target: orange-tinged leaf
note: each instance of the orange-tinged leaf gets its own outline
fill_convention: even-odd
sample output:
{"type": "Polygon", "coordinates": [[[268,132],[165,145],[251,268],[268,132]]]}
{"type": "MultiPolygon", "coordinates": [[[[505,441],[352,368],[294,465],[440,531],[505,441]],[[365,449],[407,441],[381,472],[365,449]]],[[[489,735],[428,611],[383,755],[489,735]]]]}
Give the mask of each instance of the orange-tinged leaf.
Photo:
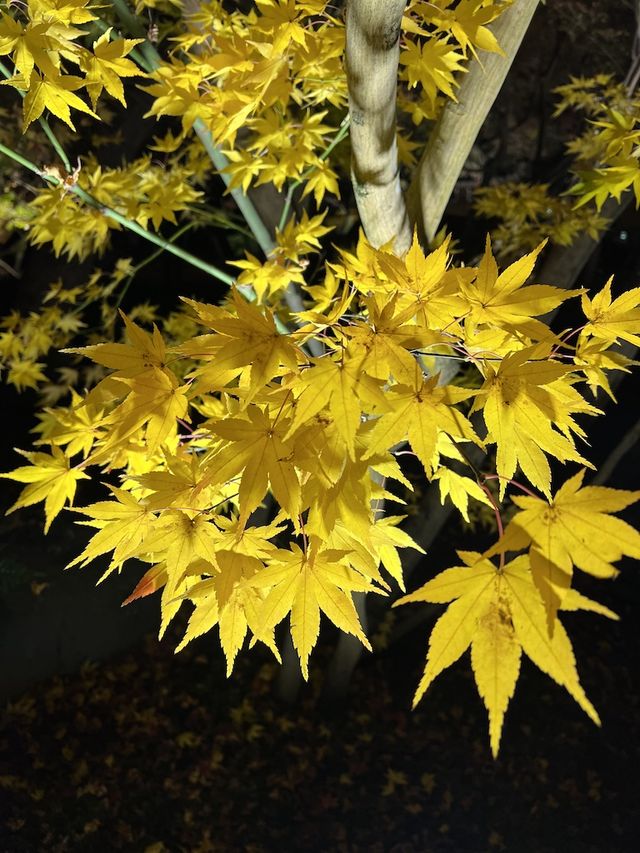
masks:
{"type": "Polygon", "coordinates": [[[151,567],[142,577],[130,595],[121,603],[122,608],[136,600],[149,596],[166,584],[167,578],[167,574],[164,565],[160,564],[151,567]]]}

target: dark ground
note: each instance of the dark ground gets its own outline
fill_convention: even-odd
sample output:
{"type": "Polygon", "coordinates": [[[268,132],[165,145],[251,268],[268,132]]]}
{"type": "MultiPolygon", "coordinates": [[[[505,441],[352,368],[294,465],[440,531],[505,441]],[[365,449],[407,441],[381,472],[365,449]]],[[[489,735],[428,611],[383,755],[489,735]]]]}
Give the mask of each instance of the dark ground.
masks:
{"type": "Polygon", "coordinates": [[[601,713],[604,728],[596,729],[566,693],[526,663],[506,724],[500,758],[494,762],[488,750],[486,716],[475,690],[467,657],[437,681],[415,713],[408,710],[425,651],[427,627],[421,627],[386,651],[367,658],[356,672],[349,696],[340,707],[327,707],[318,700],[330,648],[326,644],[312,659],[311,681],[294,707],[286,707],[273,698],[273,681],[277,667],[260,652],[244,653],[232,678],[226,682],[221,655],[212,637],[199,638],[177,657],[172,655],[173,636],[159,645],[153,636],[107,663],[85,663],[78,673],[51,678],[8,704],[0,726],[1,850],[10,853],[38,851],[251,851],[387,851],[395,853],[477,853],[494,850],[528,853],[631,853],[637,849],[640,826],[637,803],[638,770],[640,766],[639,591],[636,566],[629,566],[619,581],[600,595],[624,616],[618,624],[576,613],[565,619],[575,647],[584,686],[601,713]]]}

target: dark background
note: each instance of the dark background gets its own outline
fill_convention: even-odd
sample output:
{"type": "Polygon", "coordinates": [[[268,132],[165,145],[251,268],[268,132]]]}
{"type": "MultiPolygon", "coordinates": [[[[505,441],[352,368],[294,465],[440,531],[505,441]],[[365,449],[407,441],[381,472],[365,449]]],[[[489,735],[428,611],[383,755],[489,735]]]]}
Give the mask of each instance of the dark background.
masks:
{"type": "MultiPolygon", "coordinates": [[[[229,681],[216,637],[200,637],[176,658],[172,652],[187,616],[158,644],[159,606],[154,597],[119,608],[144,570],[135,564],[95,590],[101,566],[62,571],[86,543],[86,533],[64,512],[44,538],[40,507],[11,515],[0,522],[0,696],[6,704],[0,722],[0,851],[256,851],[366,851],[479,853],[483,851],[630,853],[639,849],[638,781],[640,720],[640,587],[637,564],[627,562],[615,583],[597,583],[580,576],[580,589],[615,609],[622,618],[616,623],[586,614],[567,614],[564,620],[574,644],[583,686],[601,714],[603,729],[596,729],[568,695],[526,661],[506,720],[500,757],[494,762],[489,751],[486,714],[475,689],[467,656],[438,679],[414,713],[409,704],[422,669],[433,612],[425,609],[423,622],[399,638],[398,623],[409,614],[399,610],[387,645],[362,658],[345,698],[328,703],[322,689],[337,634],[327,623],[311,660],[311,678],[292,705],[277,698],[278,665],[261,649],[243,652],[229,681]]],[[[634,27],[632,3],[556,1],[541,8],[478,143],[490,152],[483,179],[561,181],[566,169],[562,142],[579,129],[570,116],[552,123],[552,88],[574,75],[608,71],[622,78],[629,66],[634,27]]],[[[640,275],[639,218],[631,209],[603,240],[579,278],[579,286],[598,289],[613,272],[618,290],[637,285],[640,275]]],[[[215,301],[222,292],[167,255],[147,268],[129,292],[130,304],[149,297],[170,307],[184,293],[215,301]]],[[[2,282],[2,310],[35,308],[43,288],[62,273],[69,284],[85,278],[91,265],[67,265],[43,251],[28,250],[19,289],[2,282]]],[[[618,388],[619,405],[588,425],[592,442],[588,458],[600,465],[637,418],[638,376],[630,376],[618,388]]],[[[5,436],[0,453],[3,471],[21,464],[10,447],[28,447],[37,398],[2,388],[5,436]]],[[[479,538],[453,519],[412,579],[411,588],[452,563],[454,548],[479,547],[479,538]]],[[[448,223],[471,253],[481,247],[487,224],[476,221],[463,195],[456,196],[448,223]]],[[[213,260],[228,256],[225,235],[190,235],[185,246],[213,260]]],[[[635,447],[617,468],[609,485],[637,489],[639,452],[635,447]]],[[[131,105],[124,136],[131,155],[146,141],[130,134],[145,103],[142,96],[131,105]]],[[[145,255],[136,242],[119,234],[110,257],[145,255]]],[[[3,507],[14,501],[18,487],[3,480],[3,507]]],[[[92,485],[80,484],[78,503],[93,500],[92,485]]],[[[624,516],[637,527],[639,511],[624,516]]]]}

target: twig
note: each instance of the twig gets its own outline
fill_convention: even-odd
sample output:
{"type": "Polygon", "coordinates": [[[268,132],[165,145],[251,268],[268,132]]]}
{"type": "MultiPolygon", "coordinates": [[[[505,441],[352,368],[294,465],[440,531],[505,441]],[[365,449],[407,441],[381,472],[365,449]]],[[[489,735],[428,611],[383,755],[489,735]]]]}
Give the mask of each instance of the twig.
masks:
{"type": "Polygon", "coordinates": [[[607,458],[596,474],[592,481],[593,485],[601,485],[609,480],[615,469],[627,453],[632,450],[640,439],[640,419],[627,432],[607,458]]]}

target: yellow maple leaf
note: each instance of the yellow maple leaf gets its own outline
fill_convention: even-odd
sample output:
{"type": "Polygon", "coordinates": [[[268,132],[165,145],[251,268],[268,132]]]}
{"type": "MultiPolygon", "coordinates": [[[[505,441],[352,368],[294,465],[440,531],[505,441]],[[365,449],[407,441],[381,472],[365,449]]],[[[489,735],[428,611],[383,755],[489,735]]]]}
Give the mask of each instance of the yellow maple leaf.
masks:
{"type": "Polygon", "coordinates": [[[0,473],[0,477],[28,484],[22,491],[17,501],[7,510],[7,515],[20,508],[29,506],[41,501],[45,501],[45,523],[44,532],[47,533],[52,522],[62,509],[67,501],[72,505],[76,490],[77,480],[89,478],[81,469],[70,467],[70,461],[58,447],[53,446],[50,453],[16,450],[32,464],[20,467],[10,472],[0,473]]]}
{"type": "MultiPolygon", "coordinates": [[[[477,687],[489,714],[489,727],[492,753],[497,756],[506,708],[513,695],[519,674],[521,652],[525,653],[540,669],[565,688],[593,721],[599,724],[598,715],[580,685],[571,643],[561,623],[556,620],[552,637],[546,629],[546,613],[531,574],[527,555],[520,556],[499,570],[490,560],[480,554],[458,552],[468,565],[447,569],[415,592],[396,601],[394,606],[411,602],[452,603],[436,623],[431,633],[425,670],[414,697],[414,707],[436,677],[455,662],[471,645],[471,661],[477,687]]],[[[598,604],[575,597],[572,603],[574,609],[598,609],[598,604]]]]}
{"type": "Polygon", "coordinates": [[[392,377],[398,382],[410,384],[423,374],[420,366],[411,351],[439,343],[447,342],[440,333],[411,322],[416,312],[415,305],[411,304],[407,307],[400,309],[398,293],[392,296],[375,294],[364,299],[368,316],[366,320],[354,322],[344,329],[344,333],[352,342],[353,351],[358,349],[367,355],[362,368],[368,375],[386,382],[392,377]]]}
{"type": "Polygon", "coordinates": [[[69,348],[62,351],[84,356],[90,358],[95,362],[115,371],[113,377],[131,378],[144,373],[152,368],[164,369],[166,365],[166,348],[161,333],[154,324],[152,335],[148,333],[121,312],[121,316],[124,320],[128,343],[104,343],[78,348],[69,348]]]}
{"type": "Polygon", "coordinates": [[[451,469],[442,466],[435,473],[433,479],[438,481],[441,503],[448,497],[460,512],[465,521],[469,522],[468,507],[469,496],[488,506],[492,506],[491,502],[483,490],[476,481],[459,474],[451,469]]]}
{"type": "Polygon", "coordinates": [[[46,365],[43,363],[30,359],[18,357],[14,358],[9,361],[9,368],[6,379],[7,383],[14,385],[17,390],[21,391],[27,388],[37,389],[39,384],[47,381],[47,376],[42,372],[46,365]]]}
{"type": "Polygon", "coordinates": [[[94,109],[102,92],[103,88],[125,106],[124,90],[121,77],[146,76],[132,61],[126,58],[127,54],[138,44],[142,43],[145,39],[115,39],[111,41],[112,28],[108,28],[93,44],[93,53],[87,51],[81,55],[81,68],[85,73],[85,85],[91,99],[94,109]]]}
{"type": "Polygon", "coordinates": [[[377,383],[363,371],[366,353],[358,352],[353,355],[347,350],[338,362],[329,358],[313,359],[311,367],[303,372],[291,386],[296,397],[294,415],[288,434],[293,435],[300,426],[314,419],[323,409],[328,408],[330,414],[351,458],[355,459],[355,438],[360,424],[363,407],[367,403],[373,403],[385,408],[385,399],[377,383]]]}
{"type": "Polygon", "coordinates": [[[153,528],[158,519],[144,503],[139,502],[129,492],[114,487],[110,487],[115,500],[102,501],[73,510],[87,517],[89,521],[76,522],[98,529],[81,554],[68,564],[67,568],[80,564],[84,566],[103,554],[113,551],[112,559],[103,578],[113,570],[118,568],[128,559],[139,552],[140,547],[153,528]]]}
{"type": "MultiPolygon", "coordinates": [[[[83,79],[69,75],[62,75],[43,77],[34,69],[26,86],[28,90],[23,102],[23,132],[47,109],[75,131],[75,127],[71,119],[70,109],[72,108],[98,119],[98,115],[91,109],[73,92],[83,85],[83,79]]],[[[21,89],[22,84],[18,85],[18,80],[11,83],[21,89]]]]}
{"type": "MultiPolygon", "coordinates": [[[[216,554],[218,572],[188,588],[183,597],[189,599],[195,606],[183,638],[175,652],[181,651],[192,639],[210,630],[218,623],[221,644],[227,663],[227,676],[231,675],[235,659],[250,629],[256,637],[262,629],[259,617],[259,611],[264,595],[251,581],[259,572],[264,571],[264,564],[258,559],[236,551],[219,550],[216,554]]],[[[273,631],[259,637],[271,650],[279,663],[281,659],[275,643],[273,631]]]]}
{"type": "Polygon", "coordinates": [[[613,564],[624,556],[640,559],[640,534],[624,521],[612,515],[640,499],[640,491],[627,491],[598,486],[582,486],[585,473],[583,469],[564,484],[549,501],[527,496],[514,496],[513,500],[519,510],[507,526],[503,538],[492,548],[490,554],[530,547],[530,560],[533,578],[545,604],[551,629],[555,615],[569,591],[574,566],[589,574],[602,578],[613,577],[618,573],[613,564]]]}
{"type": "Polygon", "coordinates": [[[257,508],[265,495],[269,484],[276,499],[288,516],[297,524],[301,505],[300,483],[294,466],[291,461],[293,446],[285,437],[290,423],[288,418],[279,417],[277,411],[273,416],[256,405],[249,405],[244,418],[227,418],[209,423],[211,431],[225,440],[226,444],[221,449],[214,451],[207,461],[207,472],[201,485],[215,485],[227,482],[242,471],[239,488],[240,523],[244,524],[253,510],[257,508]]]}
{"type": "Polygon", "coordinates": [[[610,278],[600,292],[591,299],[582,294],[582,309],[588,321],[583,330],[584,335],[592,336],[611,344],[621,339],[640,347],[640,288],[633,288],[624,292],[616,299],[612,301],[611,288],[612,278],[610,278]]]}
{"type": "Polygon", "coordinates": [[[270,589],[259,611],[262,628],[260,632],[260,638],[267,634],[290,612],[291,637],[299,656],[304,679],[308,679],[308,662],[311,651],[316,644],[319,632],[321,611],[341,630],[357,637],[368,650],[372,649],[363,631],[351,597],[351,590],[362,588],[363,578],[341,562],[345,552],[319,548],[314,548],[305,553],[296,545],[292,543],[290,551],[279,550],[269,561],[271,565],[254,577],[253,584],[259,588],[270,589]]]}
{"type": "Polygon", "coordinates": [[[500,5],[493,3],[487,4],[485,0],[461,0],[453,9],[445,8],[441,11],[429,3],[422,4],[423,10],[428,11],[430,20],[443,32],[450,32],[465,50],[469,49],[477,59],[476,48],[504,55],[495,37],[486,25],[494,20],[509,4],[500,5]]]}
{"type": "Polygon", "coordinates": [[[304,7],[309,4],[302,4],[296,0],[256,0],[256,5],[260,13],[256,23],[256,30],[268,36],[273,45],[273,53],[283,52],[293,40],[304,47],[306,43],[306,33],[300,19],[308,13],[304,7]]]}
{"type": "Polygon", "coordinates": [[[438,377],[425,378],[420,377],[410,385],[396,385],[387,392],[387,401],[390,405],[391,411],[382,415],[375,423],[370,433],[368,455],[387,450],[399,442],[408,440],[423,466],[428,477],[434,473],[433,462],[440,433],[444,433],[454,439],[480,442],[467,418],[454,407],[455,403],[473,396],[474,391],[448,386],[438,386],[438,377]]]}
{"type": "MultiPolygon", "coordinates": [[[[554,309],[565,300],[577,295],[577,291],[570,291],[548,285],[533,285],[523,286],[533,271],[536,260],[546,243],[541,243],[535,250],[516,261],[500,273],[492,253],[490,239],[487,235],[484,255],[478,267],[475,279],[469,280],[464,277],[460,278],[461,291],[470,308],[465,324],[474,328],[478,325],[487,324],[494,327],[526,331],[530,328],[539,328],[532,324],[532,319],[554,309]]],[[[543,326],[545,334],[549,334],[548,329],[543,326]]]]}
{"type": "Polygon", "coordinates": [[[168,574],[168,587],[175,592],[188,574],[193,573],[189,568],[194,561],[203,561],[207,564],[209,573],[216,571],[217,563],[216,555],[221,546],[219,530],[207,515],[202,513],[184,512],[175,508],[165,512],[136,549],[135,553],[141,555],[153,554],[157,558],[162,557],[168,574]]]}
{"type": "Polygon", "coordinates": [[[131,391],[120,405],[105,418],[104,423],[111,428],[101,446],[93,452],[88,461],[93,464],[104,461],[112,453],[116,446],[124,442],[144,427],[146,428],[145,439],[150,452],[157,450],[166,440],[175,435],[177,419],[186,419],[188,415],[187,385],[179,386],[175,376],[168,371],[152,369],[132,379],[121,379],[117,382],[129,387],[131,391]]]}
{"type": "Polygon", "coordinates": [[[376,258],[378,266],[388,278],[393,293],[400,292],[399,304],[403,307],[413,302],[417,322],[427,328],[434,329],[447,329],[450,333],[455,330],[455,320],[463,316],[467,309],[464,301],[459,292],[458,278],[446,275],[449,261],[449,237],[434,251],[425,256],[422,250],[415,230],[410,249],[402,259],[396,257],[383,251],[378,252],[376,258]]]}
{"type": "Polygon", "coordinates": [[[220,308],[184,299],[194,310],[201,322],[219,334],[205,337],[202,349],[193,350],[188,345],[180,348],[187,355],[216,356],[214,364],[195,371],[194,375],[204,390],[226,380],[228,374],[236,375],[246,368],[250,378],[250,388],[257,392],[277,374],[282,364],[294,371],[297,367],[298,359],[302,357],[289,335],[278,332],[272,312],[249,303],[234,289],[232,295],[235,314],[220,308]]]}
{"type": "Polygon", "coordinates": [[[500,497],[504,495],[507,481],[514,476],[517,464],[532,484],[550,498],[551,471],[545,453],[563,461],[574,461],[591,466],[577,451],[571,437],[571,432],[582,434],[570,415],[577,412],[594,414],[599,411],[586,402],[572,387],[572,380],[567,376],[574,368],[550,359],[542,359],[534,346],[504,357],[497,369],[490,362],[485,365],[486,379],[475,400],[473,410],[483,407],[483,416],[489,432],[487,442],[497,443],[497,471],[500,478],[500,497]]]}
{"type": "Polygon", "coordinates": [[[458,84],[454,77],[454,72],[464,72],[468,70],[462,64],[466,57],[445,39],[433,37],[421,44],[417,42],[409,42],[400,54],[400,62],[404,66],[403,73],[412,89],[420,83],[433,110],[439,92],[443,92],[449,98],[456,101],[454,89],[458,84]]]}

